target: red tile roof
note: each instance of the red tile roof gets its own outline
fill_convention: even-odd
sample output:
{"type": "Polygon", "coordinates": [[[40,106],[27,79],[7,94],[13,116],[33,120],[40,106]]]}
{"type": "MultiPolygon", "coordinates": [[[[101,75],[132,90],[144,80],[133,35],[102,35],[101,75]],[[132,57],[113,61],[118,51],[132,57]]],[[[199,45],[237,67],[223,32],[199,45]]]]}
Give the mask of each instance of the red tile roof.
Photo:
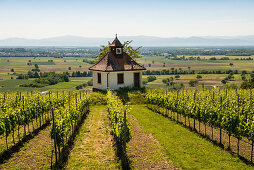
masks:
{"type": "Polygon", "coordinates": [[[89,70],[100,71],[104,71],[108,72],[115,71],[128,71],[143,70],[147,70],[142,66],[140,65],[135,61],[127,54],[124,51],[121,57],[113,55],[113,53],[112,52],[108,52],[99,62],[89,68],[89,70]]]}

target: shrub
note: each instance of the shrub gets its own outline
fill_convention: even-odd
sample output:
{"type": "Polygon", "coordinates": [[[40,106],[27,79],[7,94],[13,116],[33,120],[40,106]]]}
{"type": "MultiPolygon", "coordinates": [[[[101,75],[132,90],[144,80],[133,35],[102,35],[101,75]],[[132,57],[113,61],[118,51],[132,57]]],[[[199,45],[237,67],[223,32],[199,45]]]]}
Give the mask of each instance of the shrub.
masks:
{"type": "Polygon", "coordinates": [[[196,80],[193,80],[189,81],[190,88],[191,87],[195,87],[197,85],[198,81],[196,80]]]}
{"type": "Polygon", "coordinates": [[[93,79],[90,79],[87,83],[88,86],[93,86],[93,79]]]}
{"type": "Polygon", "coordinates": [[[216,57],[212,57],[208,60],[217,60],[216,57]]]}
{"type": "Polygon", "coordinates": [[[152,81],[156,80],[156,76],[148,76],[147,79],[148,82],[152,82],[152,81]]]}
{"type": "Polygon", "coordinates": [[[195,77],[199,80],[203,78],[202,77],[201,75],[197,75],[197,77],[195,77]]]}
{"type": "Polygon", "coordinates": [[[180,78],[180,75],[175,75],[175,78],[178,79],[180,78]]]}
{"type": "Polygon", "coordinates": [[[228,83],[227,82],[227,81],[228,80],[224,79],[220,81],[224,84],[228,83]]]}

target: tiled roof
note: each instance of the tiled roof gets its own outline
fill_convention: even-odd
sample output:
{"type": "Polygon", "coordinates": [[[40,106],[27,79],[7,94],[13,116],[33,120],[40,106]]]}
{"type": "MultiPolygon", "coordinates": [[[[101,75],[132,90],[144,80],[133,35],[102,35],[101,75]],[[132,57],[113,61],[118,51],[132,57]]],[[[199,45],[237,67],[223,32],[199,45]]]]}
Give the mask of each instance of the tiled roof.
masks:
{"type": "Polygon", "coordinates": [[[117,56],[114,56],[112,52],[108,52],[99,62],[89,68],[89,70],[100,71],[126,71],[143,70],[147,70],[142,66],[140,65],[135,61],[127,54],[124,51],[121,57],[117,56]]]}
{"type": "Polygon", "coordinates": [[[123,46],[119,40],[118,41],[117,35],[116,37],[112,43],[112,44],[109,45],[112,47],[114,46],[119,47],[123,47],[123,46]]]}

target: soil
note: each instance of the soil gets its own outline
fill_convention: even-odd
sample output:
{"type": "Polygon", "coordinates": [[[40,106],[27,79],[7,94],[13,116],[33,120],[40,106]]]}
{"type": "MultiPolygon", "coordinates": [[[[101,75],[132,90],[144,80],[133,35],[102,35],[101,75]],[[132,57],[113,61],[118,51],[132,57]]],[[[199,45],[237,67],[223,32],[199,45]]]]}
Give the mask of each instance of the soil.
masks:
{"type": "Polygon", "coordinates": [[[51,126],[48,126],[48,127],[39,132],[36,136],[27,143],[17,152],[12,155],[12,157],[2,164],[0,165],[0,169],[46,169],[50,168],[51,162],[51,158],[52,142],[49,134],[51,126]]]}

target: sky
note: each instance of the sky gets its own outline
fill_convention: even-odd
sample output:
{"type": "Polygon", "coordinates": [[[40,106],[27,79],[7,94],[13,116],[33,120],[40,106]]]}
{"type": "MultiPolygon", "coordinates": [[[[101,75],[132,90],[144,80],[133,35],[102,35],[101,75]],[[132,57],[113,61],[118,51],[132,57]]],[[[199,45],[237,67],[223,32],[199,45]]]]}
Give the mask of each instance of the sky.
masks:
{"type": "Polygon", "coordinates": [[[13,37],[38,39],[45,38],[69,35],[88,37],[113,37],[116,33],[120,36],[134,36],[139,35],[165,37],[179,37],[202,36],[227,36],[250,35],[254,35],[254,0],[0,0],[0,39],[13,37]]]}

